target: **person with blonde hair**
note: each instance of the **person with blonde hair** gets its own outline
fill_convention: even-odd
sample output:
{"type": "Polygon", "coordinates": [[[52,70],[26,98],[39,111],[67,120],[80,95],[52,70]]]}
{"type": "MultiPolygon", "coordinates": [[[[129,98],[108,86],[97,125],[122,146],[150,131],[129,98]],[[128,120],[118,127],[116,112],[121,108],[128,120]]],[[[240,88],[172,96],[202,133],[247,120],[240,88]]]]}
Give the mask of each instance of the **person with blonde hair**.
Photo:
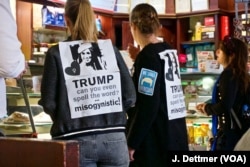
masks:
{"type": "Polygon", "coordinates": [[[110,43],[111,40],[98,40],[94,13],[91,4],[88,0],[67,0],[65,6],[65,20],[72,35],[65,41],[61,42],[57,45],[51,47],[47,52],[44,67],[44,71],[41,86],[41,98],[38,103],[43,107],[45,112],[50,115],[53,121],[50,133],[53,139],[68,140],[75,140],[79,141],[79,151],[80,167],[128,167],[129,161],[127,143],[125,134],[126,120],[127,122],[126,112],[130,107],[134,105],[136,97],[135,90],[132,80],[127,67],[118,49],[110,43]],[[105,57],[112,56],[113,59],[107,63],[108,68],[88,71],[85,64],[82,59],[81,47],[85,47],[95,44],[99,47],[105,44],[112,49],[107,50],[104,46],[101,51],[105,57]]]}

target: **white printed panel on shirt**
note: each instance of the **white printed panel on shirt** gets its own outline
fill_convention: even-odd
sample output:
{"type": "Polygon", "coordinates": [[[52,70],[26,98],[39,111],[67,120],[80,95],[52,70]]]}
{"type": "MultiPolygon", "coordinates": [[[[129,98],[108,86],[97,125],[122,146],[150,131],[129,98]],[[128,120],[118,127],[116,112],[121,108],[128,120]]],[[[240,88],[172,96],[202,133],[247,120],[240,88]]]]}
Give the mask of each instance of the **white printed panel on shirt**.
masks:
{"type": "Polygon", "coordinates": [[[69,106],[70,106],[71,118],[78,118],[96,115],[118,112],[122,112],[121,86],[120,75],[119,69],[117,65],[116,58],[112,44],[110,40],[98,40],[98,43],[80,41],[60,42],[59,45],[60,54],[62,62],[62,67],[64,71],[65,82],[67,90],[69,106]]]}
{"type": "Polygon", "coordinates": [[[184,117],[186,116],[186,107],[184,99],[183,91],[181,83],[180,73],[179,64],[178,58],[176,50],[171,50],[167,49],[159,54],[161,59],[165,61],[164,74],[165,79],[166,95],[166,101],[168,112],[168,116],[170,121],[171,120],[184,117]]]}

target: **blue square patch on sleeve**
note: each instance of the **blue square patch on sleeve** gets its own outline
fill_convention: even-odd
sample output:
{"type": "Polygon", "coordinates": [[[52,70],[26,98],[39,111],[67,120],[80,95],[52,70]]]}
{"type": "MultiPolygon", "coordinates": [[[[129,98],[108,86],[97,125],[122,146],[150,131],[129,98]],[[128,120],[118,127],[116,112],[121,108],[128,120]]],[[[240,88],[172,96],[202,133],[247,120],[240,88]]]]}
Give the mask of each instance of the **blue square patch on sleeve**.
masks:
{"type": "Polygon", "coordinates": [[[152,96],[154,92],[155,83],[157,78],[158,73],[154,71],[148,69],[142,68],[141,71],[139,79],[138,88],[138,92],[142,93],[143,94],[152,96]]]}

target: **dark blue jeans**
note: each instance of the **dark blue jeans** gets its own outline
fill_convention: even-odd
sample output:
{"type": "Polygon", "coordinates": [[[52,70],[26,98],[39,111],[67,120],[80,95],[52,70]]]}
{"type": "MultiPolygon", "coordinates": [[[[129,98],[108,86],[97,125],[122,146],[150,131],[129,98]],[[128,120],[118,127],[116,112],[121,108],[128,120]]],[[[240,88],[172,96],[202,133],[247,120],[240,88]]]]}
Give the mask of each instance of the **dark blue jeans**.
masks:
{"type": "Polygon", "coordinates": [[[79,141],[80,151],[80,156],[79,154],[80,162],[80,167],[128,167],[129,165],[129,160],[127,143],[125,135],[123,132],[118,132],[114,133],[111,133],[94,135],[81,137],[73,138],[79,141]]]}

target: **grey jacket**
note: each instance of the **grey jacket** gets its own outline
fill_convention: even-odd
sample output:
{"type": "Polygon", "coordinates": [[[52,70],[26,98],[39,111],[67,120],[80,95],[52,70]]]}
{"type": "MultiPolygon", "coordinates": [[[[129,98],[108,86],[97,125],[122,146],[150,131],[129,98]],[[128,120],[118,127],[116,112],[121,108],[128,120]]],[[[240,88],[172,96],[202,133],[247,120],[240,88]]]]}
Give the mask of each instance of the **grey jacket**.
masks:
{"type": "Polygon", "coordinates": [[[118,66],[120,70],[121,80],[122,97],[123,107],[123,111],[121,112],[112,113],[100,115],[85,117],[81,118],[71,119],[67,93],[63,71],[62,64],[59,51],[59,44],[50,48],[47,52],[44,67],[44,71],[41,86],[41,98],[38,103],[38,104],[42,106],[45,112],[50,115],[53,122],[50,133],[53,139],[69,137],[76,135],[86,135],[102,133],[115,132],[124,132],[126,124],[127,119],[126,112],[129,108],[135,104],[136,99],[136,95],[134,86],[133,82],[126,65],[118,49],[115,46],[114,49],[118,66]]]}

